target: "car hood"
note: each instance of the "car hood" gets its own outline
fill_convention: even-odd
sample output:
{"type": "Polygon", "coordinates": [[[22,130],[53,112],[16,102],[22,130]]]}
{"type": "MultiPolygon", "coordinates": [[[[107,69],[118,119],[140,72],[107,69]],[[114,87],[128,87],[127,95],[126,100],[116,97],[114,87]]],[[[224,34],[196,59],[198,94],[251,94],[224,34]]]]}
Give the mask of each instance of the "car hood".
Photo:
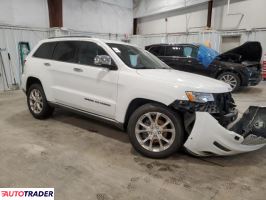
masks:
{"type": "Polygon", "coordinates": [[[260,43],[255,41],[253,42],[247,42],[240,46],[226,52],[219,55],[220,60],[235,60],[237,59],[234,59],[238,57],[237,61],[241,62],[246,61],[260,62],[262,55],[262,47],[260,43]]]}
{"type": "Polygon", "coordinates": [[[185,91],[194,91],[198,92],[215,93],[222,93],[231,92],[231,87],[227,84],[221,81],[220,81],[210,78],[203,76],[171,69],[140,69],[136,71],[140,75],[153,80],[154,81],[159,81],[170,84],[174,87],[178,88],[179,87],[184,88],[185,91]]]}

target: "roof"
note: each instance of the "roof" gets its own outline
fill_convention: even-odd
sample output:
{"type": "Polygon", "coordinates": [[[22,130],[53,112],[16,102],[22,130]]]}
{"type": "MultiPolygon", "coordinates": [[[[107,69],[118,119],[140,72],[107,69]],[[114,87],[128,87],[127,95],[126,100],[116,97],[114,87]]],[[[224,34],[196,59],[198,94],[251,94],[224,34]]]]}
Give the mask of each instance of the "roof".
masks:
{"type": "Polygon", "coordinates": [[[190,45],[197,46],[197,47],[201,44],[193,43],[168,43],[170,44],[164,43],[161,43],[157,44],[148,45],[145,47],[159,46],[169,46],[180,45],[181,46],[186,45],[190,45]]]}
{"type": "Polygon", "coordinates": [[[110,43],[121,44],[135,46],[132,44],[126,43],[121,41],[111,40],[101,39],[97,38],[93,38],[89,36],[62,36],[58,37],[51,37],[42,41],[43,42],[60,41],[78,40],[91,41],[95,41],[95,42],[99,41],[105,43],[110,43]]]}

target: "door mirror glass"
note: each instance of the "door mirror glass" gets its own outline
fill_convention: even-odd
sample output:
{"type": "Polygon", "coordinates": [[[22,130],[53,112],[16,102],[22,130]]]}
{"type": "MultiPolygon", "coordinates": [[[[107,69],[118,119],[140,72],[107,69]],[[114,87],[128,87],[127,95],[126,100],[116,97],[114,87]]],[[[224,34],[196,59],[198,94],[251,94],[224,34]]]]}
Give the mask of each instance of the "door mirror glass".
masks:
{"type": "Polygon", "coordinates": [[[94,59],[94,63],[95,65],[104,66],[110,66],[112,64],[112,60],[110,56],[106,55],[97,55],[94,59]]]}
{"type": "Polygon", "coordinates": [[[105,67],[111,70],[115,70],[117,69],[116,65],[113,64],[112,59],[109,55],[97,55],[94,59],[94,63],[95,65],[105,67]]]}
{"type": "Polygon", "coordinates": [[[117,68],[115,64],[113,64],[112,59],[109,55],[97,55],[94,59],[94,63],[95,65],[105,67],[111,70],[116,70],[117,68]]]}

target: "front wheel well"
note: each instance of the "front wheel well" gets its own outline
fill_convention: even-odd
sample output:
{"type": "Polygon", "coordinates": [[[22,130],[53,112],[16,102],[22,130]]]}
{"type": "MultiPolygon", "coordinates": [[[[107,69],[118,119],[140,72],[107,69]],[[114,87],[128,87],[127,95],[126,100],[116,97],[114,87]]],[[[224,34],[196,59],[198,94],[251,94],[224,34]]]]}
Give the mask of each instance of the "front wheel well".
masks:
{"type": "Polygon", "coordinates": [[[32,77],[28,77],[26,85],[26,92],[27,94],[28,90],[32,84],[38,84],[42,85],[40,80],[38,78],[32,77]]]}
{"type": "Polygon", "coordinates": [[[132,100],[129,105],[127,109],[126,116],[125,114],[124,128],[126,131],[128,123],[130,117],[133,113],[135,110],[144,105],[150,103],[155,103],[163,106],[167,106],[165,104],[152,100],[141,98],[137,98],[133,100],[132,100]]]}
{"type": "Polygon", "coordinates": [[[221,70],[223,71],[218,72],[215,77],[217,79],[222,73],[229,72],[236,74],[239,78],[240,80],[240,86],[242,82],[242,78],[240,74],[240,73],[237,72],[233,70],[221,70]]]}

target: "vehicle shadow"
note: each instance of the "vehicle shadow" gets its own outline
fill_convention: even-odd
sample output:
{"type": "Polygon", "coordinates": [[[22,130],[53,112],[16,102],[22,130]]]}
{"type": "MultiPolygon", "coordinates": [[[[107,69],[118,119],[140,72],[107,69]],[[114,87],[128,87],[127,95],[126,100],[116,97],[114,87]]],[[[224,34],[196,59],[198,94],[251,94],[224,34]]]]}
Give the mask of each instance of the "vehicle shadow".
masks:
{"type": "Polygon", "coordinates": [[[80,115],[74,113],[69,111],[58,109],[56,109],[54,113],[52,118],[57,121],[70,125],[74,126],[87,131],[96,133],[119,141],[125,143],[129,143],[129,140],[127,134],[121,130],[120,130],[116,127],[97,120],[96,120],[80,115]]]}

